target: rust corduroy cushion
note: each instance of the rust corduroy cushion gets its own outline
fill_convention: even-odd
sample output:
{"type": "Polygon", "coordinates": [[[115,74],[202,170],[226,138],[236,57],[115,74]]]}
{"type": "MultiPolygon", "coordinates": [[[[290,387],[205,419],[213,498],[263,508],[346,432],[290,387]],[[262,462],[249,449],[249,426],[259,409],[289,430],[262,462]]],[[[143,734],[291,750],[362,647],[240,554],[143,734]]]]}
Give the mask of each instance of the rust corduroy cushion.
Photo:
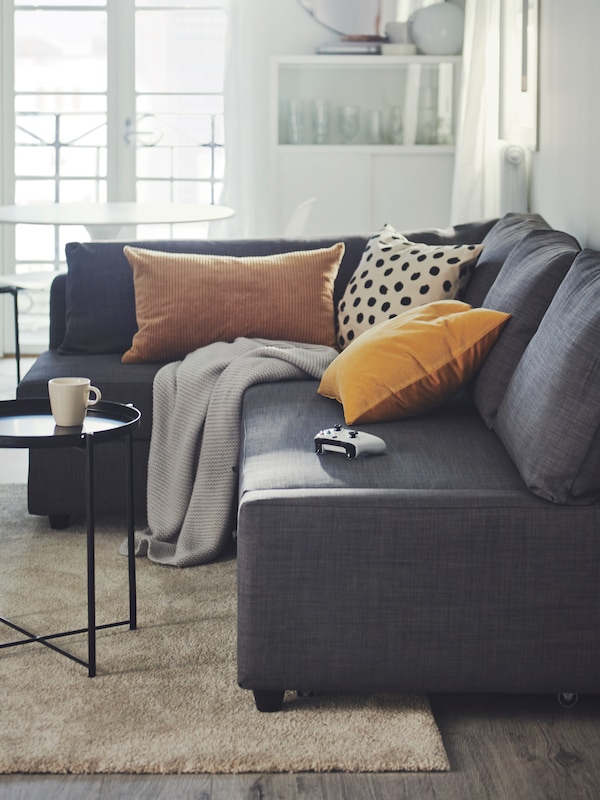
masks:
{"type": "Polygon", "coordinates": [[[239,337],[259,338],[335,346],[335,330],[333,300],[334,281],[344,252],[344,243],[338,243],[332,247],[267,256],[241,257],[162,252],[126,246],[124,252],[133,270],[138,331],[134,335],[131,347],[122,357],[124,363],[177,360],[196,349],[216,341],[233,341],[239,337]]]}
{"type": "Polygon", "coordinates": [[[461,301],[443,300],[421,306],[378,324],[363,333],[335,358],[324,373],[318,390],[320,394],[342,402],[346,424],[375,422],[409,417],[430,410],[447,400],[471,378],[483,362],[510,317],[508,313],[482,308],[475,309],[461,301]]]}

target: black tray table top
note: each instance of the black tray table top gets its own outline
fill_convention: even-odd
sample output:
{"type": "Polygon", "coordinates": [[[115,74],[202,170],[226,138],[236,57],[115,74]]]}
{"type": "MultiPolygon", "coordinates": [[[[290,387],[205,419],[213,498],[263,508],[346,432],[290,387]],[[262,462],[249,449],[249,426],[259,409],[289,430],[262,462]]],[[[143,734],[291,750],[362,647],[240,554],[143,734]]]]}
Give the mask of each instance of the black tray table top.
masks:
{"type": "Polygon", "coordinates": [[[85,447],[85,436],[93,435],[95,441],[99,443],[122,437],[134,432],[139,427],[141,414],[135,407],[109,401],[101,401],[88,409],[82,426],[62,427],[55,424],[48,399],[20,399],[0,402],[0,448],[18,448],[85,447]]]}

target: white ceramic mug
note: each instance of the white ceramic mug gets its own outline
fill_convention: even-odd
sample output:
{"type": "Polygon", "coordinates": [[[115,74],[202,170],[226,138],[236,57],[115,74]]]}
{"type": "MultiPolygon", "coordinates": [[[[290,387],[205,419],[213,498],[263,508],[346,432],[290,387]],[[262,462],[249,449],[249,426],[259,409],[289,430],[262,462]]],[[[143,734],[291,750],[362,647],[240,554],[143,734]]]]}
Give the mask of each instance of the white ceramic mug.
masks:
{"type": "Polygon", "coordinates": [[[57,425],[64,427],[81,426],[84,420],[88,407],[96,404],[101,398],[101,391],[91,384],[90,378],[78,377],[51,378],[48,382],[48,387],[52,414],[57,425]],[[90,399],[91,391],[95,395],[94,399],[90,399]]]}

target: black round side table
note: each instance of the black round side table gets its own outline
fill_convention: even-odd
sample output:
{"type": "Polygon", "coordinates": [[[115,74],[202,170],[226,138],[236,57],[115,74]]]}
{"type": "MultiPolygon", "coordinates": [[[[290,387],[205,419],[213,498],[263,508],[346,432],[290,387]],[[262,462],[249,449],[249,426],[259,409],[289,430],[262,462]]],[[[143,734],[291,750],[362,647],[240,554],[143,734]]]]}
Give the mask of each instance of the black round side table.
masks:
{"type": "Polygon", "coordinates": [[[40,643],[88,668],[89,677],[96,676],[96,630],[127,625],[133,631],[137,626],[137,610],[134,542],[133,465],[132,438],[140,423],[141,414],[135,407],[102,400],[88,410],[83,425],[75,427],[60,427],[55,425],[48,398],[0,401],[0,448],[77,448],[85,451],[86,459],[87,590],[87,628],[43,635],[32,633],[0,616],[0,621],[27,637],[13,642],[0,644],[0,649],[36,642],[40,643]],[[96,624],[95,561],[94,529],[95,525],[94,498],[94,447],[122,438],[125,444],[125,479],[127,483],[127,517],[129,604],[129,619],[100,625],[96,624]],[[88,661],[81,659],[53,643],[54,639],[88,632],[88,661]]]}

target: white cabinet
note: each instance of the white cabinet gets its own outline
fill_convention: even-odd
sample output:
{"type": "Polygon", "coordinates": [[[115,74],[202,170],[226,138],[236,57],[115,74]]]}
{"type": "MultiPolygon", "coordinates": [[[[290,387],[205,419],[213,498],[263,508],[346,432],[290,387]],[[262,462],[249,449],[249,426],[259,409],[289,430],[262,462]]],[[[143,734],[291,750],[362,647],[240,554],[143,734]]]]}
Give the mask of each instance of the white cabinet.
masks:
{"type": "Polygon", "coordinates": [[[449,225],[460,58],[451,56],[304,56],[278,57],[272,60],[270,125],[273,180],[272,209],[276,232],[281,231],[296,205],[310,197],[318,198],[307,227],[307,234],[331,234],[374,230],[388,222],[402,229],[449,225]]]}

